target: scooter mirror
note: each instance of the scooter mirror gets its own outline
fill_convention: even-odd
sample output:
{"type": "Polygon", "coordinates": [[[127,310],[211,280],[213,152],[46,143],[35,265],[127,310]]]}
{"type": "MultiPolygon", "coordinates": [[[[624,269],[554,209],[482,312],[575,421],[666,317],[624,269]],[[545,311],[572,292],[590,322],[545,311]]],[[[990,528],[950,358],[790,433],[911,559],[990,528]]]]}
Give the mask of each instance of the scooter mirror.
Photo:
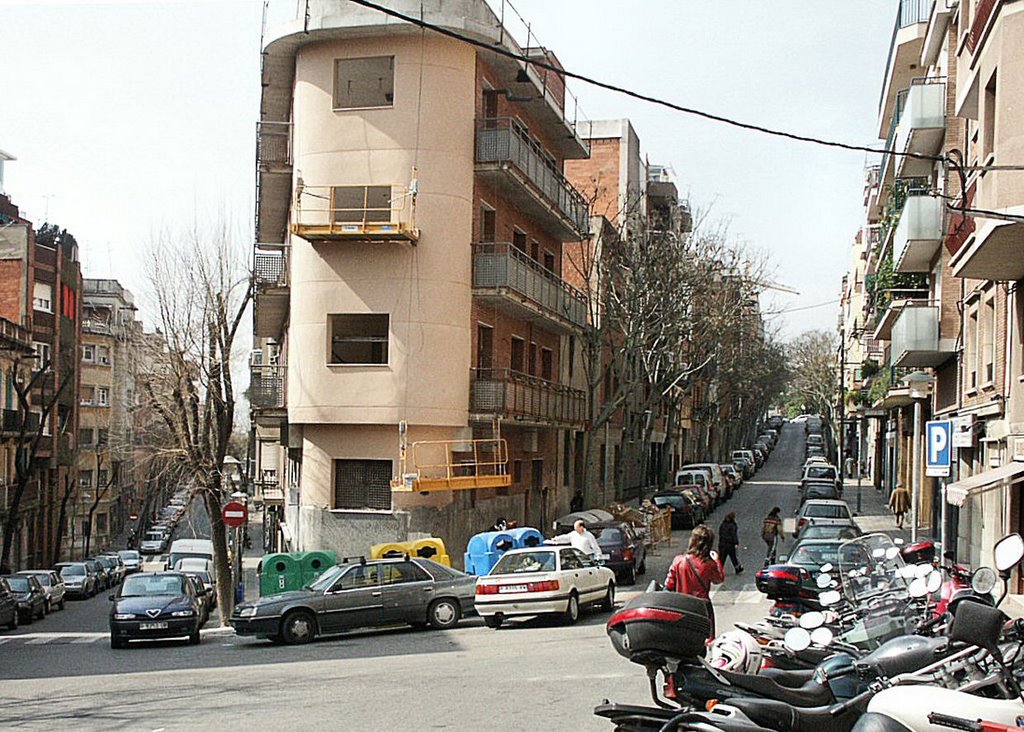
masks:
{"type": "Polygon", "coordinates": [[[1013,533],[1006,536],[997,543],[994,548],[994,555],[996,567],[1000,572],[1006,572],[1012,569],[1024,556],[1024,539],[1017,533],[1013,533]]]}
{"type": "Polygon", "coordinates": [[[916,565],[905,565],[897,570],[897,575],[904,579],[910,579],[916,577],[917,569],[916,565]]]}
{"type": "Polygon", "coordinates": [[[927,578],[933,571],[933,567],[928,564],[921,564],[915,566],[915,573],[917,578],[927,578]]]}
{"type": "Polygon", "coordinates": [[[908,591],[911,597],[918,598],[925,596],[928,592],[926,579],[922,577],[918,577],[911,583],[908,591]]]}
{"type": "Polygon", "coordinates": [[[886,559],[891,560],[896,558],[899,554],[899,549],[894,546],[886,549],[885,554],[886,559]]]}
{"type": "Polygon", "coordinates": [[[830,629],[826,627],[819,627],[811,632],[811,641],[814,645],[823,646],[827,646],[832,642],[834,635],[830,629]]]}
{"type": "Polygon", "coordinates": [[[801,614],[799,621],[799,626],[807,630],[818,628],[824,624],[824,616],[821,612],[815,611],[811,611],[801,614]]]}
{"type": "Polygon", "coordinates": [[[842,596],[837,590],[829,590],[819,594],[819,603],[824,607],[829,607],[840,602],[842,596]]]}
{"type": "Polygon", "coordinates": [[[982,595],[988,594],[992,592],[997,582],[997,576],[995,571],[988,567],[982,567],[973,572],[971,584],[972,590],[976,593],[982,595]]]}
{"type": "Polygon", "coordinates": [[[835,567],[831,563],[826,563],[819,568],[821,573],[831,573],[835,567]]]}
{"type": "Polygon", "coordinates": [[[824,589],[830,586],[832,582],[831,575],[827,574],[820,574],[816,579],[816,584],[819,589],[824,589]]]}
{"type": "Polygon", "coordinates": [[[881,547],[877,547],[872,552],[872,557],[878,559],[885,557],[886,553],[885,549],[881,547]]]}
{"type": "Polygon", "coordinates": [[[933,571],[925,578],[928,595],[936,592],[941,588],[942,582],[942,574],[937,571],[933,571]]]}
{"type": "Polygon", "coordinates": [[[904,540],[900,537],[897,537],[893,539],[893,543],[899,546],[904,544],[904,540]]]}
{"type": "Polygon", "coordinates": [[[786,648],[794,652],[800,652],[805,650],[811,645],[811,638],[810,634],[806,629],[799,627],[795,627],[788,630],[784,637],[784,643],[786,648]]]}

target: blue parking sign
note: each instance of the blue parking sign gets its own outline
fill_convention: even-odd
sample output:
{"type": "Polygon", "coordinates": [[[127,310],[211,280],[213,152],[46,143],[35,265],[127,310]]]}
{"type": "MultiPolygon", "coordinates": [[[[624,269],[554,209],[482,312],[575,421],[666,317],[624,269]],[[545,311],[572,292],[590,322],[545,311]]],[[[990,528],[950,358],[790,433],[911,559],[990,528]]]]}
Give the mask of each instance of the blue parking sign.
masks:
{"type": "Polygon", "coordinates": [[[952,449],[952,436],[951,421],[947,420],[940,420],[926,422],[925,439],[926,475],[934,477],[946,477],[950,475],[952,449]]]}

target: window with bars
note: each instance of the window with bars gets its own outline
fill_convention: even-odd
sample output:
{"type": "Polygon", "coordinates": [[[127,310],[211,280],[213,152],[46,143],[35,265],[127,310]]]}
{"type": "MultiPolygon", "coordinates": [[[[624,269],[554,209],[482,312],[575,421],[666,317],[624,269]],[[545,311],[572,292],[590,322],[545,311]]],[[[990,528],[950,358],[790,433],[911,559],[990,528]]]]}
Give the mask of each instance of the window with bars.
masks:
{"type": "Polygon", "coordinates": [[[329,364],[365,364],[386,365],[388,361],[389,319],[388,314],[336,314],[330,316],[331,341],[329,359],[329,364]]]}
{"type": "Polygon", "coordinates": [[[90,446],[94,444],[94,430],[91,428],[80,428],[78,440],[80,446],[90,446]]]}
{"type": "Polygon", "coordinates": [[[334,509],[347,510],[391,510],[391,493],[392,461],[386,460],[335,459],[334,509]]]}

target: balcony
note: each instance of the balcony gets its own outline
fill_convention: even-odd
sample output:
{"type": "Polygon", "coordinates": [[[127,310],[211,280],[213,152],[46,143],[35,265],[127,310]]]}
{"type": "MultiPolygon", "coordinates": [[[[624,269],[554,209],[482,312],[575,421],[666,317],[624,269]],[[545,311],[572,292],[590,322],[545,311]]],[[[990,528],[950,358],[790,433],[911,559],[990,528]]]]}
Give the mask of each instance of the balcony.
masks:
{"type": "Polygon", "coordinates": [[[940,310],[939,305],[915,303],[902,308],[892,327],[892,365],[896,367],[913,368],[938,367],[955,354],[955,339],[941,339],[939,330],[940,310]]]}
{"type": "Polygon", "coordinates": [[[414,223],[414,195],[407,190],[398,186],[366,184],[368,185],[297,186],[295,194],[295,218],[291,231],[312,243],[335,242],[385,243],[392,242],[416,242],[420,234],[414,223]]]}
{"type": "MultiPolygon", "coordinates": [[[[894,150],[921,155],[935,155],[940,149],[945,136],[946,114],[946,91],[945,78],[921,78],[913,80],[907,94],[897,128],[894,143],[894,150]]],[[[925,158],[898,156],[895,162],[895,177],[920,177],[930,175],[935,161],[925,158]]]]}
{"type": "Polygon", "coordinates": [[[471,412],[475,415],[490,417],[497,416],[513,422],[545,426],[558,425],[582,426],[586,419],[586,399],[583,391],[507,369],[473,369],[471,375],[471,412]]]}
{"type": "Polygon", "coordinates": [[[290,297],[288,263],[288,258],[285,249],[277,250],[257,250],[254,256],[254,336],[258,338],[268,338],[279,339],[289,314],[290,297]]]}
{"type": "Polygon", "coordinates": [[[513,317],[539,323],[543,327],[562,333],[574,333],[586,327],[588,322],[587,302],[583,294],[510,243],[481,243],[474,246],[473,267],[473,296],[513,317]]]}
{"type": "Polygon", "coordinates": [[[260,409],[265,410],[284,409],[286,402],[286,368],[278,365],[269,365],[267,366],[252,366],[250,372],[250,380],[249,399],[251,408],[255,410],[260,409]]]}
{"type": "Polygon", "coordinates": [[[875,322],[875,329],[871,339],[877,341],[890,341],[893,325],[904,307],[927,304],[928,300],[929,290],[925,289],[895,289],[886,291],[888,302],[887,306],[877,312],[877,318],[875,322]]]}
{"type": "Polygon", "coordinates": [[[505,195],[529,218],[533,220],[559,241],[576,241],[586,238],[589,233],[589,213],[587,201],[565,178],[554,159],[520,122],[510,118],[486,118],[477,120],[476,153],[476,172],[505,195]]]}
{"type": "Polygon", "coordinates": [[[19,409],[2,409],[2,422],[0,425],[3,435],[16,437],[21,431],[23,423],[25,423],[25,434],[33,434],[39,430],[39,414],[29,411],[27,420],[23,420],[19,409]]]}
{"type": "Polygon", "coordinates": [[[976,7],[974,17],[968,34],[966,46],[968,51],[973,55],[989,25],[989,22],[997,5],[1000,0],[981,0],[976,7]]]}
{"type": "MultiPolygon", "coordinates": [[[[952,255],[950,264],[955,277],[1001,281],[1016,281],[1024,278],[1024,256],[1022,256],[1021,243],[1024,239],[1024,224],[1020,221],[1024,213],[1024,173],[1013,170],[989,170],[967,188],[967,207],[997,212],[1018,219],[1010,220],[969,215],[965,218],[956,212],[951,218],[947,247],[952,255]]],[[[960,207],[958,201],[953,207],[960,207]]]]}
{"type": "Polygon", "coordinates": [[[0,317],[0,343],[12,350],[19,350],[25,353],[31,353],[33,349],[31,334],[28,329],[6,318],[0,317]]]}
{"type": "Polygon", "coordinates": [[[879,105],[879,139],[887,136],[887,125],[895,107],[895,99],[897,91],[907,88],[919,67],[921,55],[934,0],[900,0],[890,45],[879,105]]]}
{"type": "Polygon", "coordinates": [[[905,203],[894,236],[894,271],[902,273],[917,272],[930,272],[931,263],[941,244],[944,208],[942,198],[925,195],[909,195],[905,203]]]}
{"type": "Polygon", "coordinates": [[[262,121],[257,123],[257,137],[256,242],[283,242],[288,220],[288,207],[291,196],[292,176],[292,152],[291,148],[292,126],[287,122],[262,121]]]}

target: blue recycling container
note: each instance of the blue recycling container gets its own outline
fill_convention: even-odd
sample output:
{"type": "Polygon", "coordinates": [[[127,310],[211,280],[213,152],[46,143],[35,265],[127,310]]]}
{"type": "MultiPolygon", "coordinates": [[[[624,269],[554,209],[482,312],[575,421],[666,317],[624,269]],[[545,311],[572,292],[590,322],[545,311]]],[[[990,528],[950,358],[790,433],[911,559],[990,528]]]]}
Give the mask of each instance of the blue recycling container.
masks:
{"type": "Polygon", "coordinates": [[[504,552],[516,546],[512,533],[508,531],[501,532],[484,532],[474,535],[468,543],[464,558],[465,571],[470,574],[481,575],[487,575],[504,552]]]}
{"type": "Polygon", "coordinates": [[[509,532],[512,536],[514,544],[514,548],[531,548],[539,546],[543,544],[544,538],[541,532],[534,528],[528,527],[522,527],[509,530],[509,532]]]}

